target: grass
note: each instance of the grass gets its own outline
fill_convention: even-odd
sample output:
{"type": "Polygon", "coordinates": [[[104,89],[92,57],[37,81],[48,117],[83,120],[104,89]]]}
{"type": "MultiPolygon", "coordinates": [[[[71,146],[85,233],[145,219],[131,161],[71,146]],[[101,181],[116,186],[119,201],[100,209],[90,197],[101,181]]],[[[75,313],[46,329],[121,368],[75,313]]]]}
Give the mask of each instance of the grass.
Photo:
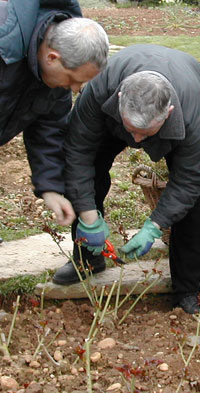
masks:
{"type": "MultiPolygon", "coordinates": [[[[9,279],[5,281],[0,281],[0,297],[4,298],[8,298],[10,294],[11,295],[20,295],[33,294],[36,286],[39,283],[45,283],[47,273],[45,272],[41,274],[36,276],[34,275],[30,275],[16,276],[9,279]]],[[[53,271],[48,271],[49,278],[53,275],[53,271]]]]}
{"type": "Polygon", "coordinates": [[[151,44],[155,44],[165,46],[176,49],[181,50],[188,53],[200,61],[200,53],[199,49],[200,45],[200,36],[190,37],[183,35],[175,37],[175,36],[138,36],[130,36],[126,35],[120,36],[114,36],[110,35],[109,38],[111,45],[127,46],[135,44],[147,43],[151,44]]]}

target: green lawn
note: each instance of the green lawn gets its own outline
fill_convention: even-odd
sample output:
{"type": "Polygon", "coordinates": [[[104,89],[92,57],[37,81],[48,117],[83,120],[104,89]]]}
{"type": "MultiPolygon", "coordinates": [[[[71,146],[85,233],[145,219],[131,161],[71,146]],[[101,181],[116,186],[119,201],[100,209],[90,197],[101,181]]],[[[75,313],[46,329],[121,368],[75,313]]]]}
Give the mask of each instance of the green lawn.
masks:
{"type": "Polygon", "coordinates": [[[183,35],[175,37],[176,36],[137,36],[132,37],[130,36],[109,36],[110,43],[115,45],[126,46],[134,44],[145,43],[149,43],[166,46],[184,51],[190,54],[196,58],[200,61],[200,36],[192,37],[190,37],[183,35]]]}

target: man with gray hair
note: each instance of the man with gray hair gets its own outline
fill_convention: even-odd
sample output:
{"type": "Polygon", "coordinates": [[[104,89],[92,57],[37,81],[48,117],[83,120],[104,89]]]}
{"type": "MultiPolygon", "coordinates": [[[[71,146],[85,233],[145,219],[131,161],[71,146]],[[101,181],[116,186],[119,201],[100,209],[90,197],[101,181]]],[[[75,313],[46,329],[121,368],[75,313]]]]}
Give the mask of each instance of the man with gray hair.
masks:
{"type": "Polygon", "coordinates": [[[55,212],[58,222],[64,225],[71,224],[75,216],[71,203],[63,197],[64,191],[63,170],[64,166],[63,151],[63,144],[64,136],[68,129],[68,115],[72,106],[72,91],[77,93],[83,84],[98,74],[106,66],[109,47],[108,38],[102,27],[96,22],[82,17],[78,0],[36,0],[32,1],[22,0],[0,0],[0,94],[0,145],[4,145],[22,131],[29,161],[32,172],[32,181],[35,187],[36,196],[43,197],[46,205],[55,212]]]}
{"type": "MultiPolygon", "coordinates": [[[[198,294],[200,285],[200,244],[199,240],[200,208],[200,63],[184,52],[156,45],[144,44],[127,47],[110,58],[106,69],[87,84],[78,98],[70,118],[70,129],[66,137],[65,146],[66,166],[65,170],[66,188],[65,194],[71,202],[79,218],[74,222],[72,230],[73,240],[82,238],[81,254],[93,267],[93,274],[105,269],[105,262],[101,252],[104,247],[104,243],[109,234],[108,227],[103,218],[103,202],[111,184],[109,172],[116,155],[129,145],[134,149],[144,149],[154,163],[165,157],[169,170],[169,180],[156,207],[139,232],[122,247],[122,251],[130,258],[140,257],[149,251],[156,238],[162,237],[162,228],[171,227],[170,250],[170,264],[175,306],[181,306],[185,312],[193,314],[199,312],[198,294]]],[[[71,262],[58,269],[54,276],[54,282],[62,285],[76,282],[78,278],[71,262]]],[[[77,263],[77,247],[75,243],[74,248],[74,258],[77,263]]]]}

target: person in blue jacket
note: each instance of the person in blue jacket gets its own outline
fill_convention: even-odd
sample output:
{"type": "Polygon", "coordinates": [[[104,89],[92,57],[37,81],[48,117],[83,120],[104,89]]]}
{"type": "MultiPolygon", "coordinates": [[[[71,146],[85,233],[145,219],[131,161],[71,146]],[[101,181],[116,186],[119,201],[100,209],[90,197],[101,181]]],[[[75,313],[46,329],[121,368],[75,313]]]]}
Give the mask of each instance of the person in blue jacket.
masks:
{"type": "MultiPolygon", "coordinates": [[[[139,232],[122,247],[122,251],[130,259],[147,254],[156,238],[162,237],[162,228],[171,227],[170,246],[170,266],[174,298],[173,304],[181,307],[188,313],[200,312],[198,297],[200,286],[200,244],[199,237],[200,213],[200,63],[187,53],[158,45],[146,44],[130,45],[111,57],[106,68],[87,84],[77,99],[70,117],[70,125],[64,146],[66,162],[65,173],[66,187],[65,194],[71,202],[78,218],[73,224],[73,240],[83,238],[81,249],[85,262],[89,262],[93,269],[93,275],[106,268],[102,251],[109,232],[108,227],[103,218],[103,202],[111,184],[109,172],[116,155],[129,145],[133,149],[143,149],[155,163],[164,157],[169,169],[169,180],[156,207],[139,232]]],[[[79,280],[70,260],[54,274],[53,282],[66,285],[79,280]]],[[[73,253],[74,260],[78,262],[76,242],[73,253]]]]}
{"type": "Polygon", "coordinates": [[[77,0],[0,0],[0,147],[22,132],[32,173],[32,181],[35,188],[35,195],[43,198],[47,206],[55,212],[58,221],[64,225],[70,224],[75,216],[70,202],[63,197],[64,191],[63,171],[64,163],[62,149],[64,136],[67,131],[68,115],[72,106],[72,91],[77,93],[83,84],[96,75],[106,66],[109,47],[107,35],[101,26],[94,21],[82,17],[81,9],[77,0]]]}

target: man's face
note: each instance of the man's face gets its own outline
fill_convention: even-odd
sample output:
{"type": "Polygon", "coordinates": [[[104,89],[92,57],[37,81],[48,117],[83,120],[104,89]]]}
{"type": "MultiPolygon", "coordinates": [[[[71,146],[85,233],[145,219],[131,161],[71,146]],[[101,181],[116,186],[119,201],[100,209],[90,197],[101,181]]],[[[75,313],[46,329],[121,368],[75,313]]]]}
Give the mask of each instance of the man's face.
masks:
{"type": "Polygon", "coordinates": [[[58,58],[49,64],[44,65],[44,63],[39,65],[41,66],[40,71],[41,77],[43,81],[48,87],[52,88],[61,87],[67,89],[71,89],[74,93],[78,93],[84,83],[96,76],[99,72],[99,71],[94,64],[90,63],[85,64],[75,69],[69,69],[64,67],[58,58]]]}
{"type": "Polygon", "coordinates": [[[163,124],[164,124],[165,120],[164,120],[160,122],[152,122],[150,125],[150,127],[145,129],[139,128],[134,127],[131,123],[127,118],[123,117],[122,119],[124,127],[126,130],[126,131],[130,133],[134,139],[136,143],[139,143],[149,137],[154,135],[159,131],[163,124]]]}

